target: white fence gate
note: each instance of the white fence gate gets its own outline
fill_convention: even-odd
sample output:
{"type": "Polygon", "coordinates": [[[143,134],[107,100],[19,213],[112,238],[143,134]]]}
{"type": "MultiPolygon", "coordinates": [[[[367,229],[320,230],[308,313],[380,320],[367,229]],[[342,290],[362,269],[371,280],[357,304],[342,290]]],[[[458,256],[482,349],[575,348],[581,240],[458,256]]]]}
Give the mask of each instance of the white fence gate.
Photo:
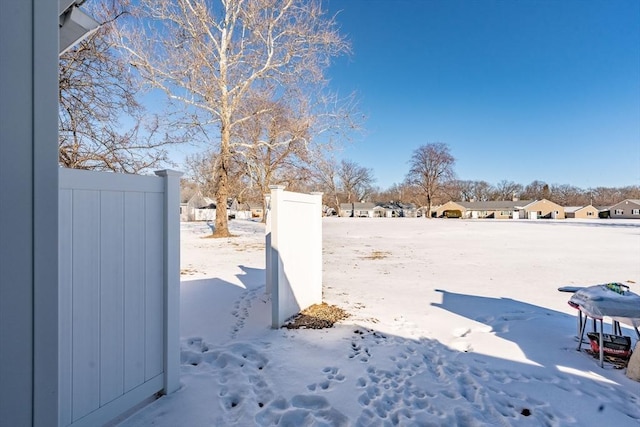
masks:
{"type": "Polygon", "coordinates": [[[158,392],[170,393],[179,387],[179,172],[160,171],[154,176],[140,176],[66,169],[59,170],[59,385],[59,426],[97,426],[105,423],[158,392]]]}
{"type": "Polygon", "coordinates": [[[279,328],[290,317],[310,306],[322,302],[322,193],[304,194],[284,191],[284,186],[271,186],[266,233],[266,291],[271,294],[272,310],[272,328],[279,328]]]}

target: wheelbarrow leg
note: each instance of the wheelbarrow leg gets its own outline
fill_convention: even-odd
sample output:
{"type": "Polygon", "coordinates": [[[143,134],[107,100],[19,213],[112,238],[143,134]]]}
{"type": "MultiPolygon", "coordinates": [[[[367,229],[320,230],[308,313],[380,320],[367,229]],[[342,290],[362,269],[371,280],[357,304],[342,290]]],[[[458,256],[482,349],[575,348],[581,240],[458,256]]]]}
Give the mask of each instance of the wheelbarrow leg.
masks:
{"type": "Polygon", "coordinates": [[[587,318],[586,314],[583,321],[581,310],[580,312],[579,310],[579,326],[580,330],[579,331],[577,351],[580,351],[584,334],[584,332],[587,322],[587,318]]]}
{"type": "Polygon", "coordinates": [[[603,319],[600,319],[600,328],[599,347],[600,367],[603,368],[604,350],[604,340],[603,323],[603,319]]]}

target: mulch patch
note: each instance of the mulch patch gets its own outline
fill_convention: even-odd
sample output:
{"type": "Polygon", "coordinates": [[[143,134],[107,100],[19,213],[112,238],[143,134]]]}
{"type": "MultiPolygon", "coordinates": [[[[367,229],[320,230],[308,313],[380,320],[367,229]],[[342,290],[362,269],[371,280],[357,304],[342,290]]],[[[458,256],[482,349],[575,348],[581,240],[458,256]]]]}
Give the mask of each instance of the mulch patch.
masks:
{"type": "Polygon", "coordinates": [[[287,321],[284,326],[289,329],[318,329],[331,328],[333,325],[341,320],[348,318],[351,315],[337,306],[329,305],[323,302],[324,303],[312,305],[287,321]]]}

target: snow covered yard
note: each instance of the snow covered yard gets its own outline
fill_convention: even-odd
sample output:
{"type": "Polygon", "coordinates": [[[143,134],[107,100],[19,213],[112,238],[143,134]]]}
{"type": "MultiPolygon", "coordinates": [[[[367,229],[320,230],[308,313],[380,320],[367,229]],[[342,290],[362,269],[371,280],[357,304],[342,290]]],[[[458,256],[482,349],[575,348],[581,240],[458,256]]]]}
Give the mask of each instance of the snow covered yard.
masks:
{"type": "MultiPolygon", "coordinates": [[[[388,218],[324,218],[324,300],[349,312],[352,316],[328,330],[270,329],[270,301],[264,293],[264,225],[239,219],[231,222],[234,239],[206,239],[209,230],[205,223],[182,223],[182,283],[181,287],[182,389],[159,399],[119,424],[125,426],[220,426],[238,425],[341,426],[411,425],[424,426],[535,426],[640,425],[640,385],[606,363],[603,370],[591,356],[576,351],[576,311],[567,304],[570,294],[556,291],[559,286],[586,286],[618,280],[640,294],[640,224],[636,221],[520,221],[388,218]]],[[[623,329],[625,334],[637,339],[631,329],[623,329]]]]}

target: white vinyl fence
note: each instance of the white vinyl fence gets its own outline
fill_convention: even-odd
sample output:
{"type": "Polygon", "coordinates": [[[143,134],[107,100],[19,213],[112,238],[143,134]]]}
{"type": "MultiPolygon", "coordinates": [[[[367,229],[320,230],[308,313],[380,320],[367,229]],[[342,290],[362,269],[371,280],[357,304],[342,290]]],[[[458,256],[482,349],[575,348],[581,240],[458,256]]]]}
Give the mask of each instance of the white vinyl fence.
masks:
{"type": "Polygon", "coordinates": [[[154,176],[140,176],[66,169],[60,169],[59,178],[59,397],[59,426],[100,426],[158,392],[171,393],[179,387],[179,172],[160,171],[154,176]]]}
{"type": "Polygon", "coordinates": [[[322,193],[304,194],[284,191],[284,186],[271,186],[271,193],[267,204],[268,208],[266,234],[266,293],[271,293],[272,309],[272,328],[279,328],[287,319],[308,307],[322,302],[322,193]]]}

